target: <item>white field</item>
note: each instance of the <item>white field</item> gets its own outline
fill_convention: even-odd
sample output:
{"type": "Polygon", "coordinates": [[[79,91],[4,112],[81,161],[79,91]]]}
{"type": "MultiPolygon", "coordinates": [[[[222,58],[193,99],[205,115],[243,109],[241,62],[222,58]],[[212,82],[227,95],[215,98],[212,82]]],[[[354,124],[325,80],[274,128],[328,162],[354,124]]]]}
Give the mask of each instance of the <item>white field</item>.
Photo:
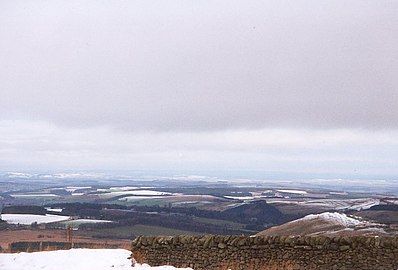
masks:
{"type": "Polygon", "coordinates": [[[2,219],[11,224],[16,224],[29,225],[35,222],[40,223],[38,224],[45,223],[49,223],[63,221],[67,220],[71,217],[67,216],[52,215],[50,214],[43,215],[23,214],[2,214],[1,217],[2,219]]]}
{"type": "MultiPolygon", "coordinates": [[[[268,198],[269,196],[263,194],[270,193],[272,194],[274,192],[271,190],[263,190],[265,191],[255,192],[250,192],[252,196],[245,196],[239,195],[239,191],[234,194],[229,196],[222,196],[225,198],[239,200],[246,200],[244,201],[250,200],[254,200],[268,198]]],[[[303,190],[284,189],[275,190],[278,192],[291,194],[302,195],[308,194],[307,193],[307,192],[303,190]]],[[[281,197],[282,197],[282,195],[278,195],[281,197]]],[[[284,197],[287,198],[289,197],[284,197]]]]}
{"type": "Polygon", "coordinates": [[[239,200],[251,200],[259,198],[261,198],[261,196],[224,196],[224,198],[239,200]]]}
{"type": "Polygon", "coordinates": [[[58,213],[62,212],[63,209],[61,208],[56,208],[46,207],[44,208],[48,211],[56,212],[60,212],[58,213]]]}
{"type": "Polygon", "coordinates": [[[133,195],[135,196],[130,196],[118,199],[120,201],[125,201],[125,202],[138,200],[153,199],[162,199],[170,197],[168,196],[143,196],[133,195]]]}
{"type": "Polygon", "coordinates": [[[54,194],[48,194],[43,193],[39,194],[15,194],[9,195],[16,198],[27,198],[44,197],[59,197],[58,195],[54,194]]]}
{"type": "Polygon", "coordinates": [[[315,200],[311,200],[304,202],[303,203],[303,204],[308,205],[318,206],[327,208],[331,208],[337,210],[365,210],[370,208],[373,206],[380,204],[380,200],[378,199],[369,198],[365,198],[363,199],[331,199],[315,200]]]}
{"type": "Polygon", "coordinates": [[[65,188],[66,191],[74,193],[72,192],[74,192],[78,190],[85,189],[89,189],[92,187],[90,186],[69,186],[65,188]]]}
{"type": "Polygon", "coordinates": [[[167,196],[165,195],[157,196],[149,196],[137,195],[120,198],[119,197],[119,201],[127,201],[125,202],[132,201],[150,199],[159,199],[171,202],[174,204],[193,203],[210,203],[215,200],[221,199],[211,195],[186,195],[179,193],[173,193],[167,196]]]}
{"type": "Polygon", "coordinates": [[[145,189],[152,189],[155,187],[146,187],[128,186],[119,186],[118,187],[102,188],[96,190],[98,191],[103,192],[107,192],[124,191],[132,190],[145,189]]]}
{"type": "Polygon", "coordinates": [[[78,227],[79,225],[86,224],[104,223],[110,223],[113,221],[106,220],[88,219],[76,219],[74,220],[67,220],[62,222],[62,224],[64,224],[78,227]]]}
{"type": "Polygon", "coordinates": [[[292,200],[285,200],[270,198],[266,200],[269,203],[297,204],[299,205],[320,207],[326,210],[364,210],[368,209],[373,206],[380,204],[380,200],[371,198],[357,199],[310,199],[296,200],[298,199],[292,200]]]}
{"type": "Polygon", "coordinates": [[[346,192],[329,192],[329,194],[334,195],[340,195],[345,196],[349,194],[346,192]]]}
{"type": "Polygon", "coordinates": [[[280,189],[276,191],[284,193],[296,194],[300,194],[302,195],[307,194],[307,192],[302,190],[285,189],[284,189],[280,189]]]}
{"type": "Polygon", "coordinates": [[[109,223],[113,221],[106,220],[90,219],[75,219],[77,220],[65,221],[68,222],[75,222],[83,224],[84,223],[109,223]]]}
{"type": "MultiPolygon", "coordinates": [[[[0,269],[13,270],[88,270],[94,269],[97,270],[171,270],[178,269],[170,266],[151,267],[147,265],[138,265],[134,267],[131,266],[132,262],[128,259],[132,252],[121,249],[72,249],[70,250],[46,251],[42,252],[26,253],[0,254],[0,269]]],[[[184,268],[187,270],[190,268],[184,268]]]]}
{"type": "Polygon", "coordinates": [[[115,191],[104,193],[97,194],[101,197],[109,198],[119,196],[125,195],[148,196],[161,196],[172,195],[172,193],[156,191],[152,190],[128,190],[124,191],[115,191]]]}

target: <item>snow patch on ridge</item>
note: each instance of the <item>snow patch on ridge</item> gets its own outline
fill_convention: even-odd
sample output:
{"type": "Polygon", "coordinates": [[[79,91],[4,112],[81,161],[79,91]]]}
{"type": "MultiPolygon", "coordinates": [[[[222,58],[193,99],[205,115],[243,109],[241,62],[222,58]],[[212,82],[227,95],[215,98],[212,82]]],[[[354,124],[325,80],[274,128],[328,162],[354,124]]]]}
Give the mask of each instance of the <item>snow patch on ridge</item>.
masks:
{"type": "Polygon", "coordinates": [[[346,227],[351,227],[366,224],[366,222],[350,217],[343,213],[331,212],[324,212],[326,213],[316,214],[311,214],[306,216],[301,219],[300,219],[296,221],[302,220],[300,221],[309,220],[320,219],[334,224],[339,225],[346,227]]]}

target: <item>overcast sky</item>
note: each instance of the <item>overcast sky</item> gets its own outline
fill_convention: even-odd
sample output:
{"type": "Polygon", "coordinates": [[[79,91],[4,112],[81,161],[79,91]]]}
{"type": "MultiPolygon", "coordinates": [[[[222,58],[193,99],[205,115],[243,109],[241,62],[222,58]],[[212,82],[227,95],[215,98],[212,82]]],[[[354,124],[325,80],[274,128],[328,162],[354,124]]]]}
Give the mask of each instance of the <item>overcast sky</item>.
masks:
{"type": "Polygon", "coordinates": [[[373,0],[329,1],[310,0],[274,1],[227,0],[223,1],[186,0],[98,1],[58,1],[0,0],[0,170],[155,170],[159,169],[188,170],[250,170],[307,173],[324,173],[398,176],[398,1],[373,0]]]}

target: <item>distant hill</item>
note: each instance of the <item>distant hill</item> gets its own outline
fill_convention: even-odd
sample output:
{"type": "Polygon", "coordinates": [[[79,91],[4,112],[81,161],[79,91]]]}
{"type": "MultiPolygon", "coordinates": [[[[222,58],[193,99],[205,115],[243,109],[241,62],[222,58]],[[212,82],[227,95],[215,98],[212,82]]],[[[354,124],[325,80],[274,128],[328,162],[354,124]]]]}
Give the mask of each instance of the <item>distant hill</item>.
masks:
{"type": "Polygon", "coordinates": [[[370,211],[398,211],[398,204],[391,204],[387,205],[376,205],[369,208],[370,211]]]}
{"type": "Polygon", "coordinates": [[[258,235],[268,235],[291,236],[316,235],[382,235],[395,234],[396,232],[388,231],[387,225],[365,221],[360,218],[348,216],[342,213],[338,213],[324,212],[326,213],[305,216],[304,218],[299,219],[277,226],[269,228],[257,234],[258,235]]]}
{"type": "Polygon", "coordinates": [[[279,224],[286,221],[286,217],[275,207],[261,200],[262,201],[256,201],[248,204],[244,204],[236,207],[225,210],[221,213],[224,217],[228,217],[228,219],[235,220],[246,223],[269,224],[279,224]]]}

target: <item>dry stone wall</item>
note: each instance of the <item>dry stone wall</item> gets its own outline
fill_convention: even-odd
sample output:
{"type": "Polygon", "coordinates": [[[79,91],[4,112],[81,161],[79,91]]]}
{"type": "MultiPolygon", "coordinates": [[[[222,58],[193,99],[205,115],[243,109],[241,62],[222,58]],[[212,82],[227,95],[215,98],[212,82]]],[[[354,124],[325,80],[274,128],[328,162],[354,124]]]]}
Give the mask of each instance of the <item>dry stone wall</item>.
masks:
{"type": "Polygon", "coordinates": [[[264,270],[323,269],[328,270],[339,269],[398,270],[398,237],[310,237],[258,236],[254,237],[240,236],[219,236],[207,235],[203,236],[148,237],[139,237],[132,241],[132,252],[133,260],[139,263],[147,263],[152,266],[165,265],[172,265],[178,267],[190,267],[196,270],[244,270],[264,270]]]}

